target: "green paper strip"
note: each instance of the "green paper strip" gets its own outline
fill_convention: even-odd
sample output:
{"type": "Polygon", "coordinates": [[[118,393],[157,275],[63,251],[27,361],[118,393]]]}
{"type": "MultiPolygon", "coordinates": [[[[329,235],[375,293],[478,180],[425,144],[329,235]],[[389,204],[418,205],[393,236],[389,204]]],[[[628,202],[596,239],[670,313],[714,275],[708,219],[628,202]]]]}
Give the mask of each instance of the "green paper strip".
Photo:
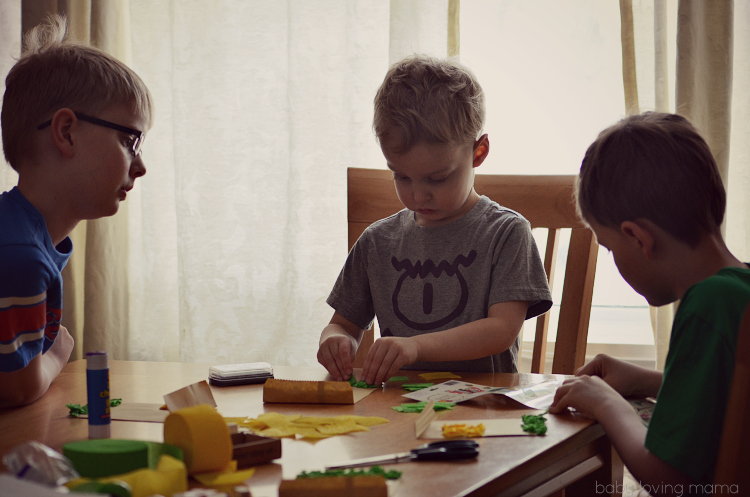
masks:
{"type": "Polygon", "coordinates": [[[434,383],[407,383],[401,385],[403,389],[410,391],[417,391],[426,388],[428,388],[434,385],[434,383]]]}
{"type": "MultiPolygon", "coordinates": [[[[427,405],[427,402],[419,402],[415,403],[405,403],[398,406],[393,406],[392,409],[398,412],[411,413],[421,413],[427,405]]],[[[448,402],[435,402],[433,408],[435,411],[446,410],[450,410],[454,408],[456,404],[448,402]]]]}
{"type": "MultiPolygon", "coordinates": [[[[66,404],[65,407],[69,409],[69,416],[77,417],[88,414],[88,405],[72,404],[66,404]]],[[[116,399],[110,399],[110,407],[118,407],[122,402],[122,398],[116,399]]]]}
{"type": "Polygon", "coordinates": [[[370,385],[363,381],[357,381],[353,374],[349,377],[349,381],[350,385],[354,388],[379,388],[379,386],[377,385],[370,385]]]}
{"type": "Polygon", "coordinates": [[[409,381],[409,378],[405,376],[393,376],[386,381],[391,382],[400,382],[409,381]]]}
{"type": "Polygon", "coordinates": [[[523,431],[524,431],[538,435],[543,435],[547,432],[546,422],[546,418],[544,417],[544,413],[537,415],[522,415],[522,427],[523,431]]]}
{"type": "Polygon", "coordinates": [[[394,470],[385,471],[381,466],[374,466],[366,470],[356,469],[346,469],[319,471],[313,471],[309,472],[303,471],[296,477],[298,479],[328,477],[339,477],[376,476],[381,476],[389,480],[395,480],[400,478],[402,474],[400,471],[394,470]]]}

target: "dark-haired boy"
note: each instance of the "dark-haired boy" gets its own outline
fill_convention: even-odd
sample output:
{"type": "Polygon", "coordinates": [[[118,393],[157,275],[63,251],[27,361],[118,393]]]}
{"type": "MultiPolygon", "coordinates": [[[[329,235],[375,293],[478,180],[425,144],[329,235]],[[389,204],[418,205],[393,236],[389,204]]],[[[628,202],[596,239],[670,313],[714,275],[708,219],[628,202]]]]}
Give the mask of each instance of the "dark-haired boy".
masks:
{"type": "Polygon", "coordinates": [[[677,495],[700,494],[711,488],[714,466],[733,372],[738,328],[744,311],[750,301],[750,267],[734,257],[726,247],[720,231],[727,199],[718,168],[706,142],[686,119],[673,114],[649,113],[630,117],[603,131],[585,153],[576,190],[580,215],[594,231],[600,244],[611,252],[621,274],[651,305],[658,306],[681,300],[675,316],[664,374],[601,355],[580,369],[577,378],[566,382],[558,389],[550,413],[563,413],[570,407],[600,422],[630,472],[654,495],[677,495]],[[644,426],[624,396],[658,397],[648,429],[644,426]]]}

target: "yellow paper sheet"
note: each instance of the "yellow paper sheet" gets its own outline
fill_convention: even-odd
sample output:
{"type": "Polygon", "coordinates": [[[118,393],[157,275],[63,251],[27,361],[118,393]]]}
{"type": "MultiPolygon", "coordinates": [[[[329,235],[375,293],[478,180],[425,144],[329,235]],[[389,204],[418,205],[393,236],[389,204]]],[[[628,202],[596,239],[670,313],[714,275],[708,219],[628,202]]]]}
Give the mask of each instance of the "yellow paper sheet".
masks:
{"type": "Polygon", "coordinates": [[[243,419],[239,418],[224,418],[228,422],[232,422],[249,429],[259,435],[278,438],[289,437],[297,437],[311,439],[317,439],[360,431],[368,431],[369,427],[389,422],[386,418],[374,417],[367,417],[352,415],[345,415],[329,417],[324,417],[293,415],[287,415],[271,412],[260,415],[256,418],[243,419]]]}

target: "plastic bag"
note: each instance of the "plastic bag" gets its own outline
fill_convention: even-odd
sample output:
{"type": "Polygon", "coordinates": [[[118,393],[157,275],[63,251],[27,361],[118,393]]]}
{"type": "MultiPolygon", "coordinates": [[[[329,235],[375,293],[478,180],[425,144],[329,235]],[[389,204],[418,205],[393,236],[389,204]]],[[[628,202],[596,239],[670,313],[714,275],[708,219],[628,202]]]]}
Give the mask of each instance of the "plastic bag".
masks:
{"type": "Polygon", "coordinates": [[[15,447],[3,456],[3,462],[7,469],[19,479],[30,481],[52,487],[56,487],[80,476],[76,471],[68,458],[48,447],[36,441],[30,441],[15,447]]]}

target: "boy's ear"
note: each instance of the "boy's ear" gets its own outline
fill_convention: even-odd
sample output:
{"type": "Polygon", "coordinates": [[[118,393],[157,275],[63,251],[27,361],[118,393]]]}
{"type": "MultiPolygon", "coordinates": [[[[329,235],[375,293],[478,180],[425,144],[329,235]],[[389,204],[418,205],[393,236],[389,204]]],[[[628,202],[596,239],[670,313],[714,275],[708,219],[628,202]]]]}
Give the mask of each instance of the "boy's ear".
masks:
{"type": "Polygon", "coordinates": [[[656,238],[650,223],[639,220],[633,221],[624,221],[620,226],[620,230],[629,242],[636,244],[639,249],[648,260],[654,258],[654,251],[656,242],[656,238]]]}
{"type": "Polygon", "coordinates": [[[70,159],[74,154],[74,132],[77,128],[78,120],[73,111],[67,108],[62,108],[55,112],[50,125],[53,141],[55,145],[63,156],[70,159]]]}
{"type": "Polygon", "coordinates": [[[479,166],[483,163],[487,156],[489,152],[489,142],[488,135],[484,134],[476,141],[473,148],[474,148],[473,162],[472,166],[475,168],[479,166]]]}

